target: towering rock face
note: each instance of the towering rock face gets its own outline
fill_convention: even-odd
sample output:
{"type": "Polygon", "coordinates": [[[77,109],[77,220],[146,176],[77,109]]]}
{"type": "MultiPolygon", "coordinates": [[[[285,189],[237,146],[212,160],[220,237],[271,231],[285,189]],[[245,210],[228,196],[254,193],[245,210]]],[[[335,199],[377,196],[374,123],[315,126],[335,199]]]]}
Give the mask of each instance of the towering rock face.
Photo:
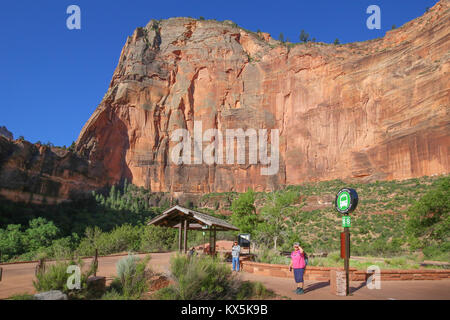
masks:
{"type": "MultiPolygon", "coordinates": [[[[250,33],[229,22],[203,21],[185,18],[174,18],[158,22],[153,20],[144,28],[139,28],[127,40],[105,97],[84,127],[77,141],[77,151],[105,172],[105,182],[114,183],[126,178],[136,184],[155,191],[198,192],[242,191],[249,187],[259,190],[272,190],[281,185],[339,178],[380,179],[401,179],[449,172],[450,127],[449,104],[450,20],[449,1],[441,1],[426,14],[388,33],[381,39],[343,45],[312,43],[288,46],[271,39],[268,35],[250,33]],[[264,164],[251,164],[248,155],[244,164],[208,163],[175,164],[170,154],[178,144],[173,138],[176,129],[187,129],[192,137],[199,122],[203,132],[213,128],[224,134],[227,129],[268,129],[269,149],[276,144],[270,134],[279,129],[279,165],[276,174],[267,175],[260,174],[264,164]]],[[[205,138],[203,152],[211,142],[205,138]]],[[[246,144],[246,153],[254,143],[246,144]]],[[[221,143],[216,135],[216,148],[221,143]]]]}

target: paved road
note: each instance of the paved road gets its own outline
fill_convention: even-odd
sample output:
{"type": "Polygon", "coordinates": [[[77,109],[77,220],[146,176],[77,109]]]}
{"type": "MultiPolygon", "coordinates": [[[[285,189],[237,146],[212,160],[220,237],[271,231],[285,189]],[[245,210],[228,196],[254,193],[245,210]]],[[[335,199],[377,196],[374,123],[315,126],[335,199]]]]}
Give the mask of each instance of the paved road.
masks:
{"type": "MultiPolygon", "coordinates": [[[[305,286],[305,295],[297,295],[292,291],[296,288],[293,279],[256,275],[243,272],[239,274],[243,280],[260,281],[268,288],[273,290],[278,294],[293,299],[339,299],[343,300],[354,299],[439,299],[450,300],[450,280],[444,280],[396,281],[383,281],[380,290],[370,290],[364,286],[364,282],[352,282],[351,285],[353,295],[349,297],[339,297],[331,294],[328,282],[320,282],[306,281],[305,286]]],[[[16,294],[31,293],[35,293],[32,283],[34,277],[35,263],[25,264],[3,265],[3,281],[0,282],[0,299],[4,299],[16,294]]],[[[99,257],[99,266],[98,275],[106,276],[109,281],[116,273],[116,262],[124,256],[99,257]]],[[[149,265],[154,271],[168,273],[170,257],[174,253],[152,253],[149,265]]],[[[86,265],[90,263],[91,259],[85,259],[86,265]]]]}
{"type": "Polygon", "coordinates": [[[364,282],[351,282],[350,285],[351,296],[345,297],[333,295],[330,291],[330,287],[328,282],[323,282],[305,281],[305,294],[299,296],[293,292],[296,287],[293,279],[265,276],[242,272],[241,276],[244,280],[259,281],[263,283],[266,287],[272,289],[278,294],[296,300],[398,300],[418,300],[416,299],[425,300],[429,299],[438,300],[450,300],[450,280],[427,280],[405,281],[382,281],[380,290],[374,289],[370,290],[366,287],[364,282]]]}
{"type": "MultiPolygon", "coordinates": [[[[27,263],[23,264],[14,264],[1,266],[3,269],[3,279],[0,283],[0,299],[4,299],[16,294],[31,293],[35,293],[33,285],[34,275],[36,263],[27,263]]],[[[122,256],[99,257],[99,267],[97,275],[106,276],[109,281],[116,273],[116,262],[127,255],[121,255],[122,256]]],[[[154,271],[167,273],[170,259],[171,253],[152,253],[149,265],[154,271]]],[[[92,259],[84,259],[86,267],[91,263],[92,259]]],[[[143,257],[146,255],[137,255],[143,257]]]]}

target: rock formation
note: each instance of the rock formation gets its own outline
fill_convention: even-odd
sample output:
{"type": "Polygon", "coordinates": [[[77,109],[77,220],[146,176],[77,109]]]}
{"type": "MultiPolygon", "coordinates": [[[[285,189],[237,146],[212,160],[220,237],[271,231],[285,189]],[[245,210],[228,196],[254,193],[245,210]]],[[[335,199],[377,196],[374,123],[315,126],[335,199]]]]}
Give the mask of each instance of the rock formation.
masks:
{"type": "Polygon", "coordinates": [[[2,136],[12,140],[13,139],[13,135],[5,126],[1,126],[0,129],[0,136],[2,136]]]}
{"type": "MultiPolygon", "coordinates": [[[[449,100],[450,18],[449,1],[440,1],[424,15],[386,34],[384,38],[342,45],[318,43],[292,44],[273,40],[268,33],[254,33],[240,28],[230,21],[197,20],[189,18],[175,18],[159,21],[152,20],[145,27],[137,28],[132,36],[127,39],[108,90],[100,104],[83,128],[76,143],[76,155],[70,152],[62,153],[51,148],[0,138],[0,191],[11,198],[21,198],[34,194],[51,196],[56,201],[66,198],[72,193],[119,182],[124,179],[153,190],[179,194],[230,191],[244,191],[248,186],[260,191],[304,182],[339,178],[364,180],[401,179],[449,172],[450,132],[449,100]],[[230,128],[279,130],[279,164],[277,174],[261,175],[262,163],[250,164],[249,154],[243,164],[207,163],[175,164],[171,159],[171,151],[178,143],[171,138],[176,129],[187,129],[192,137],[199,122],[204,130],[215,129],[223,133],[230,128]]],[[[275,141],[270,134],[265,142],[275,145],[275,141]]],[[[206,141],[200,144],[204,150],[211,142],[206,141]]],[[[216,136],[214,143],[220,147],[220,139],[216,136]]],[[[246,144],[245,149],[255,145],[254,141],[246,144]]]]}
{"type": "Polygon", "coordinates": [[[38,144],[33,144],[20,139],[14,141],[0,136],[0,197],[15,201],[52,204],[61,202],[73,197],[83,196],[86,191],[97,189],[103,186],[104,182],[101,178],[104,174],[94,166],[90,166],[87,160],[81,158],[72,152],[60,148],[56,148],[38,144]]]}
{"type": "Polygon", "coordinates": [[[242,29],[230,22],[200,21],[188,18],[176,18],[160,21],[150,21],[146,27],[137,29],[127,40],[105,97],[82,130],[77,142],[77,150],[93,162],[102,164],[107,173],[107,182],[114,183],[124,178],[155,191],[196,192],[242,191],[249,187],[259,190],[271,190],[281,185],[339,178],[380,179],[401,179],[449,172],[450,139],[449,104],[450,13],[448,1],[441,1],[427,13],[397,29],[388,32],[384,38],[364,42],[339,45],[316,43],[286,45],[272,39],[266,34],[257,34],[242,29]],[[214,128],[222,132],[232,128],[278,129],[280,133],[280,165],[277,175],[266,176],[259,174],[261,165],[193,164],[176,165],[170,160],[171,134],[177,128],[187,128],[193,136],[194,121],[201,121],[204,130],[214,128]]]}

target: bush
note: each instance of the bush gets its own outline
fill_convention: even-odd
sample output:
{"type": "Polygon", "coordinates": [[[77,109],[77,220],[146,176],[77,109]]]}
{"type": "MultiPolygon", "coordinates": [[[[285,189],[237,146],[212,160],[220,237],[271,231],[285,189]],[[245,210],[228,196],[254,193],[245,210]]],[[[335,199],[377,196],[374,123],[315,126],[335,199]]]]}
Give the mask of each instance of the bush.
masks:
{"type": "Polygon", "coordinates": [[[111,290],[108,294],[113,297],[115,296],[113,292],[114,291],[126,299],[139,299],[142,294],[147,290],[147,280],[151,270],[146,269],[151,256],[147,256],[141,260],[139,257],[132,255],[128,255],[128,256],[119,260],[116,266],[117,270],[117,277],[111,286],[111,290]]]}
{"type": "Polygon", "coordinates": [[[273,264],[281,264],[285,265],[290,263],[290,259],[288,257],[280,255],[281,254],[277,251],[272,249],[262,249],[264,250],[259,250],[255,260],[257,262],[273,264]]]}
{"type": "Polygon", "coordinates": [[[138,251],[140,244],[140,227],[138,226],[134,227],[128,224],[127,224],[114,228],[111,232],[102,232],[98,227],[92,228],[88,227],[85,232],[85,236],[80,243],[77,250],[80,255],[93,255],[97,247],[99,255],[105,255],[128,251],[138,251]]]}
{"type": "Polygon", "coordinates": [[[143,228],[141,233],[140,240],[140,250],[144,252],[153,252],[168,251],[174,249],[175,243],[176,245],[177,234],[176,230],[172,228],[168,228],[151,225],[143,228]]]}
{"type": "Polygon", "coordinates": [[[214,258],[209,256],[196,256],[189,258],[184,255],[176,255],[171,260],[171,272],[175,284],[160,290],[155,295],[156,299],[167,300],[208,300],[233,299],[237,296],[240,286],[240,282],[232,273],[230,267],[214,258]]]}
{"type": "Polygon", "coordinates": [[[270,290],[269,290],[260,282],[254,282],[246,281],[242,283],[242,284],[237,295],[237,299],[240,300],[248,299],[250,298],[263,299],[274,296],[274,293],[270,290]]]}
{"type": "Polygon", "coordinates": [[[110,289],[109,291],[104,294],[101,298],[101,300],[130,300],[130,298],[125,296],[115,289],[110,289]]]}
{"type": "Polygon", "coordinates": [[[406,230],[412,249],[423,248],[426,252],[426,248],[432,246],[448,245],[450,237],[450,177],[444,177],[437,181],[432,189],[428,191],[425,195],[413,204],[408,211],[408,220],[406,230]]]}
{"type": "Polygon", "coordinates": [[[47,265],[45,271],[39,272],[36,276],[37,280],[32,282],[35,288],[38,292],[43,292],[53,290],[60,290],[64,292],[68,291],[67,285],[67,281],[70,275],[67,272],[67,268],[72,264],[68,262],[58,262],[55,264],[47,265]]]}
{"type": "Polygon", "coordinates": [[[53,290],[59,290],[69,295],[69,297],[78,298],[88,296],[87,289],[87,279],[95,273],[95,268],[92,266],[87,270],[83,272],[83,264],[80,259],[77,263],[70,261],[59,261],[53,264],[47,264],[45,270],[40,272],[36,276],[36,281],[33,279],[33,285],[38,292],[43,292],[53,290]],[[81,271],[80,285],[80,289],[76,289],[70,290],[67,286],[67,281],[72,274],[67,272],[69,266],[74,265],[79,267],[81,271]]]}
{"type": "Polygon", "coordinates": [[[171,271],[173,279],[175,283],[156,292],[154,298],[162,300],[205,300],[234,299],[265,298],[275,295],[272,291],[266,289],[264,285],[258,282],[254,283],[247,281],[243,282],[236,276],[232,274],[230,267],[217,259],[209,256],[195,256],[190,258],[184,255],[177,255],[171,259],[171,271]]]}
{"type": "Polygon", "coordinates": [[[34,296],[29,294],[17,294],[12,296],[8,299],[11,300],[34,300],[34,296]]]}

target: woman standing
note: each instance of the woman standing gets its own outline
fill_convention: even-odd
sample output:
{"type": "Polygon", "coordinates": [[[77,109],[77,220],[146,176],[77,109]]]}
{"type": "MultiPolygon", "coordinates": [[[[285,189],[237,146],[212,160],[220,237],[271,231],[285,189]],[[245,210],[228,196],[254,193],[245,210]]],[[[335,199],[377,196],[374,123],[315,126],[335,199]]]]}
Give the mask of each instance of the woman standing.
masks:
{"type": "Polygon", "coordinates": [[[304,282],[303,277],[306,265],[305,260],[305,255],[304,250],[300,247],[299,243],[294,243],[294,250],[291,254],[291,261],[289,266],[289,270],[292,271],[293,268],[295,282],[297,283],[297,288],[295,292],[298,294],[304,294],[303,285],[304,287],[304,282]]]}

